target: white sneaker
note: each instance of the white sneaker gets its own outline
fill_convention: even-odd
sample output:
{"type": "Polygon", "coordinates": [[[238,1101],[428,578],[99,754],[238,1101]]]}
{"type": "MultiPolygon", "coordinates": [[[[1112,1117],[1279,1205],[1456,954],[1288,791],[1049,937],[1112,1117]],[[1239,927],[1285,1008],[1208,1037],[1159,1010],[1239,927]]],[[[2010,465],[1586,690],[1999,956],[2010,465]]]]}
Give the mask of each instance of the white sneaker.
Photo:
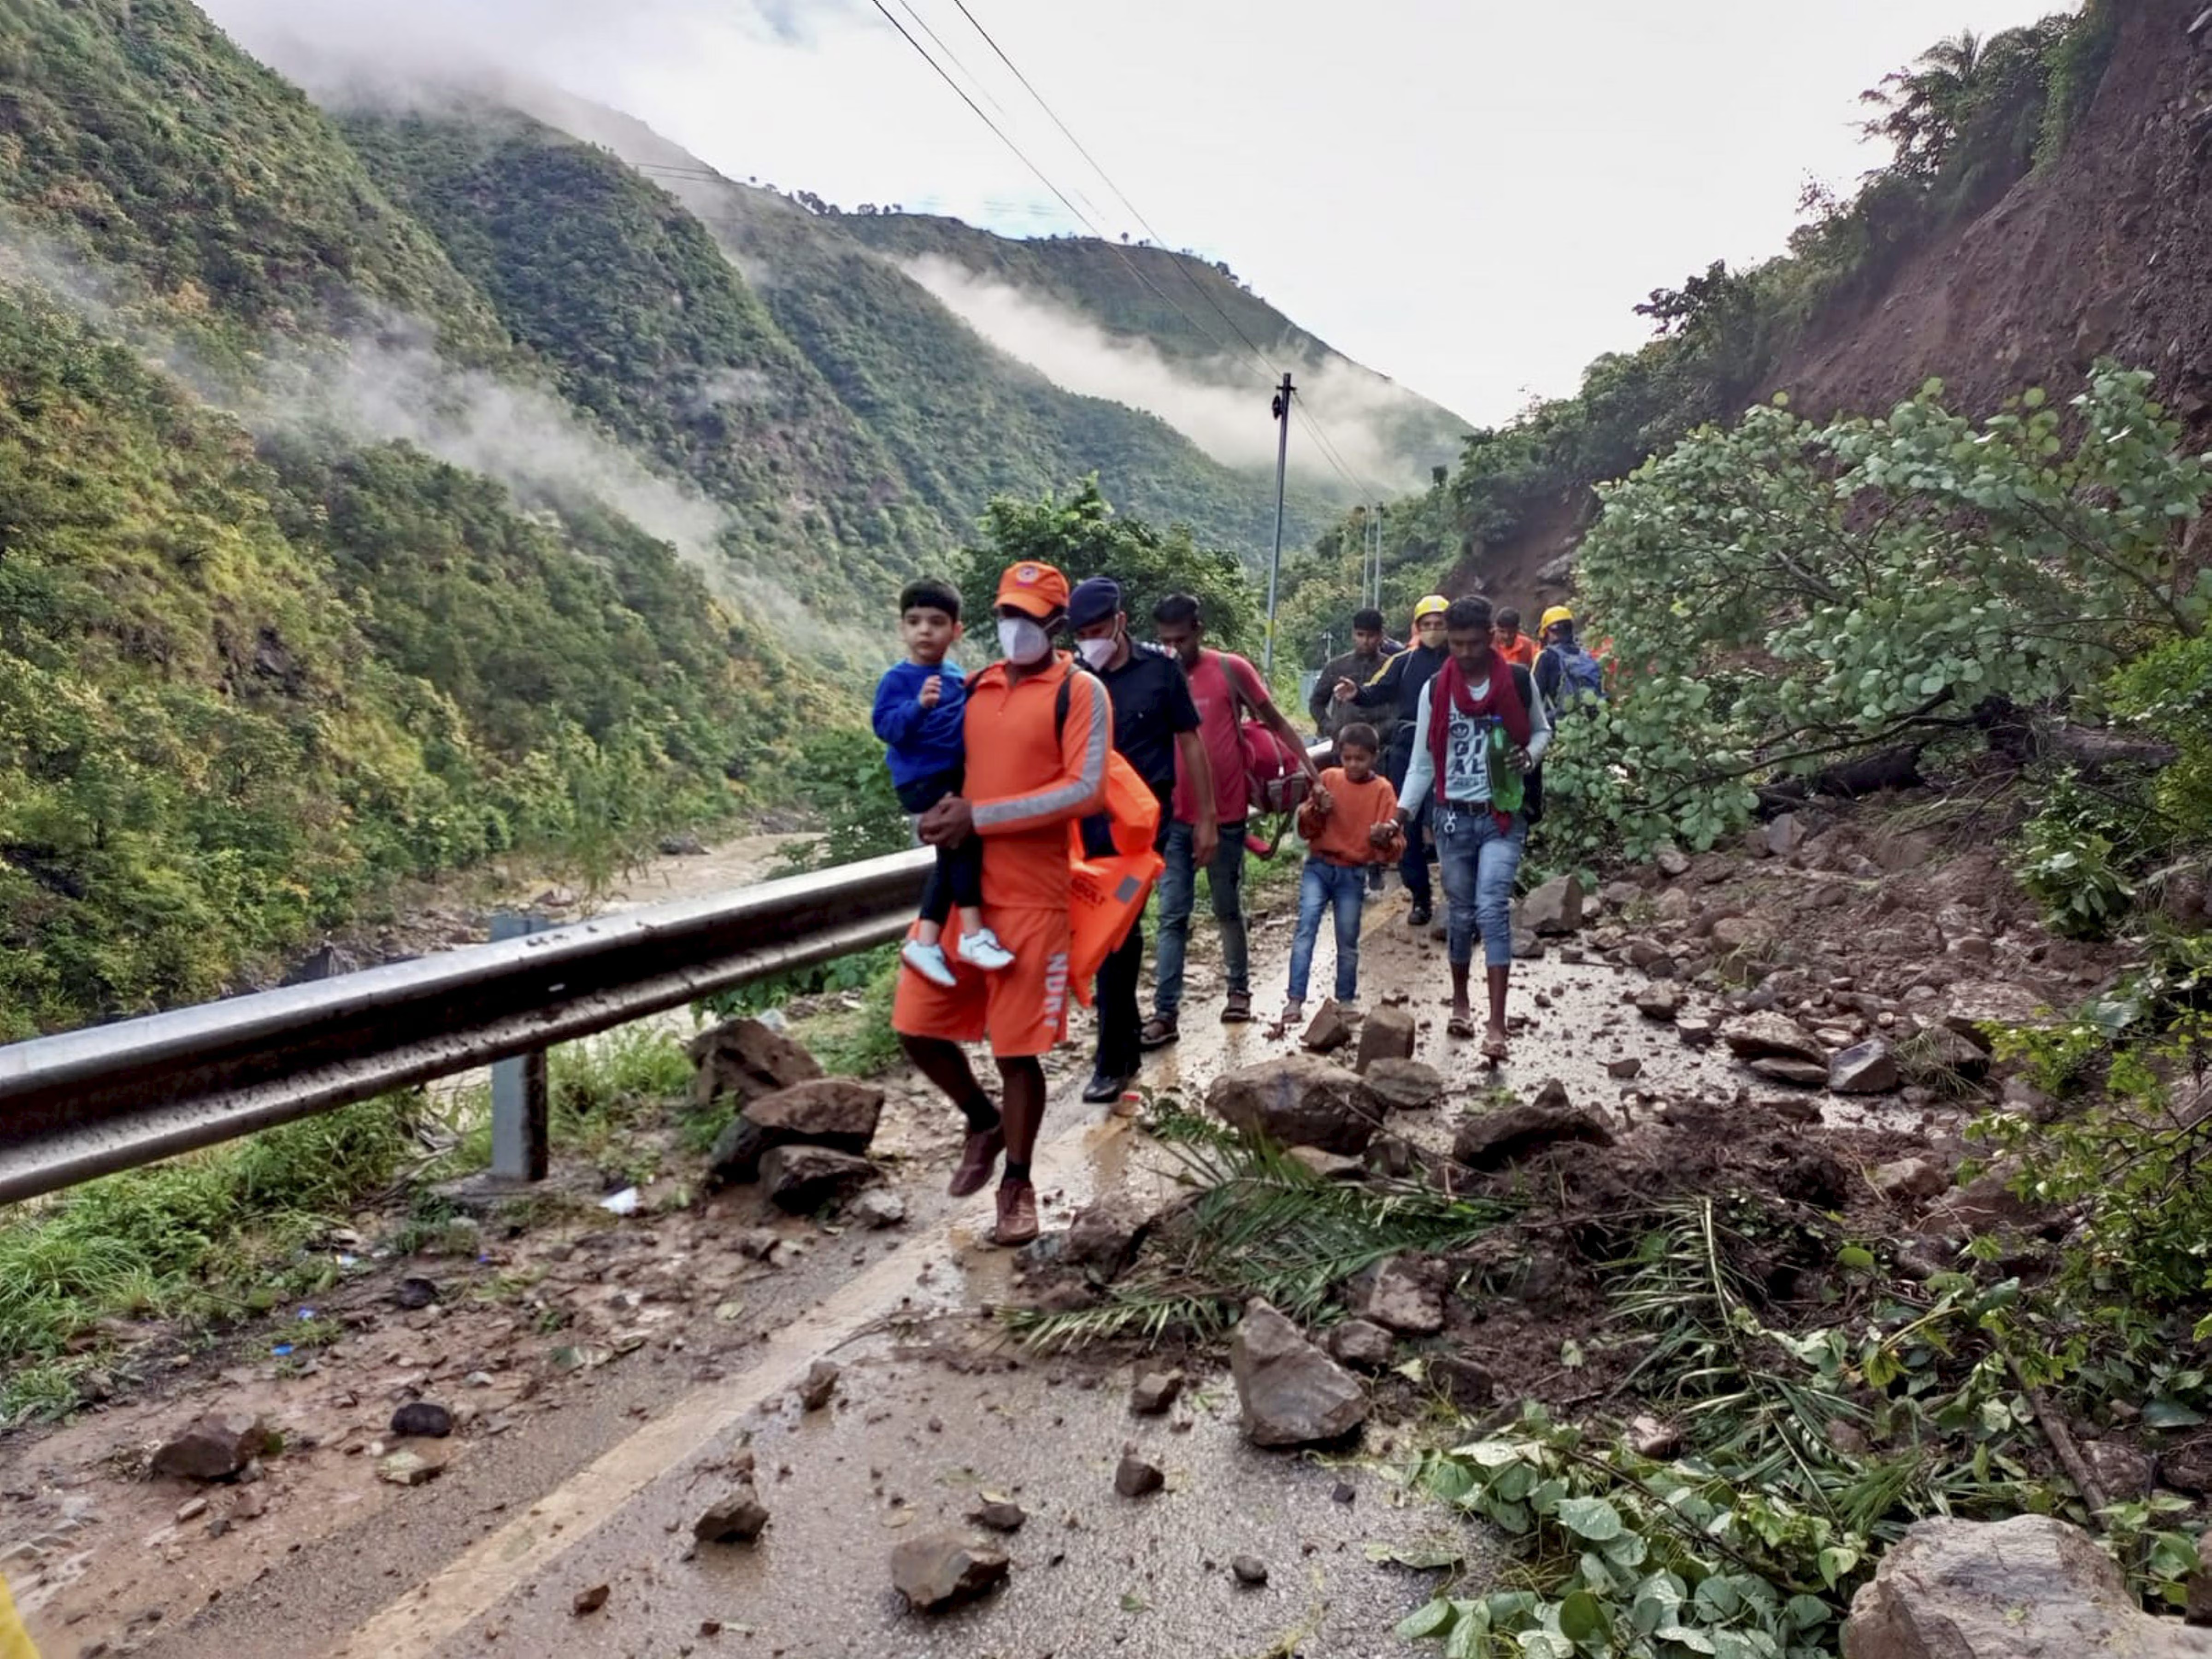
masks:
{"type": "Polygon", "coordinates": [[[926,979],[941,987],[951,988],[957,984],[957,980],[948,963],[941,945],[935,944],[926,944],[917,939],[910,939],[903,945],[901,955],[905,963],[926,979]]]}
{"type": "Polygon", "coordinates": [[[987,972],[999,971],[1011,965],[1015,960],[1014,955],[1005,948],[988,927],[983,927],[970,933],[963,932],[957,945],[957,953],[962,961],[987,972]]]}

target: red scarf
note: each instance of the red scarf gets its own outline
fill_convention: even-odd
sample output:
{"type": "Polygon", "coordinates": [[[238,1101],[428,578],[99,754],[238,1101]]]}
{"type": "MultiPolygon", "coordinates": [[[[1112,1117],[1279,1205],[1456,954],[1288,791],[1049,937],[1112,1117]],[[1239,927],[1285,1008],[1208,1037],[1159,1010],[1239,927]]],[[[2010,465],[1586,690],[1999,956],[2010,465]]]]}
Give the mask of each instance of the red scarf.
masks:
{"type": "MultiPolygon", "coordinates": [[[[1473,719],[1498,718],[1516,745],[1525,749],[1532,732],[1529,714],[1515,683],[1510,662],[1492,648],[1486,693],[1478,701],[1472,694],[1456,658],[1449,657],[1431,681],[1429,743],[1434,769],[1434,788],[1438,800],[1443,799],[1450,710],[1473,719]]],[[[1492,809],[1501,831],[1510,831],[1513,815],[1492,809]]]]}

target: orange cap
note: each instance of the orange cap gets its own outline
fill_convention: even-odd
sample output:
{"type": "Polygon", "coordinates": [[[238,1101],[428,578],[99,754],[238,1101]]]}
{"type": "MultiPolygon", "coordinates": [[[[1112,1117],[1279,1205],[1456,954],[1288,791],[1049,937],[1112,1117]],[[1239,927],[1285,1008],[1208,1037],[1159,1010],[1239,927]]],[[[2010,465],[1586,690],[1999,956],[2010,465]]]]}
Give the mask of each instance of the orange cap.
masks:
{"type": "Polygon", "coordinates": [[[1054,566],[1034,561],[1021,561],[1007,567],[1003,573],[996,592],[995,605],[1014,607],[1041,621],[1066,611],[1071,592],[1065,575],[1054,566]]]}

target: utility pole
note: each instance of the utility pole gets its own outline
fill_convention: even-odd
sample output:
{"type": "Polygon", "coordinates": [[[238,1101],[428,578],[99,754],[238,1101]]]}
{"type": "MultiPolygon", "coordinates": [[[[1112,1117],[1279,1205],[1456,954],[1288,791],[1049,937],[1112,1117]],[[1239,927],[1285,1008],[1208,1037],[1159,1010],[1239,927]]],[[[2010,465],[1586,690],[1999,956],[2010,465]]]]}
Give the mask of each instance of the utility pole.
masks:
{"type": "Polygon", "coordinates": [[[1279,580],[1284,526],[1285,495],[1288,431],[1294,388],[1291,374],[1286,370],[1273,400],[1273,412],[1279,424],[1279,446],[1276,508],[1273,551],[1269,570],[1266,637],[1264,641],[1263,670],[1271,675],[1274,653],[1279,580]]]}

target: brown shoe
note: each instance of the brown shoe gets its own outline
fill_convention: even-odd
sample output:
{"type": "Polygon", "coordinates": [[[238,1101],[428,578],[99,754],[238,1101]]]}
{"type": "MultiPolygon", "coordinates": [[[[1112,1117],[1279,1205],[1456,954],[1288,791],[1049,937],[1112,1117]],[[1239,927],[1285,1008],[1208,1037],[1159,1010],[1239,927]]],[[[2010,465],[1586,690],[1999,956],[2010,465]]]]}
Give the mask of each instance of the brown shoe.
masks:
{"type": "Polygon", "coordinates": [[[948,1186],[948,1194],[954,1198],[966,1198],[981,1190],[988,1183],[1005,1145],[1002,1126],[986,1132],[967,1134],[961,1159],[948,1186]]]}
{"type": "Polygon", "coordinates": [[[1039,1237],[1040,1226],[1035,1189],[1030,1181],[1002,1181],[997,1194],[998,1220],[991,1241],[1000,1246],[1016,1246],[1027,1243],[1039,1237]]]}

